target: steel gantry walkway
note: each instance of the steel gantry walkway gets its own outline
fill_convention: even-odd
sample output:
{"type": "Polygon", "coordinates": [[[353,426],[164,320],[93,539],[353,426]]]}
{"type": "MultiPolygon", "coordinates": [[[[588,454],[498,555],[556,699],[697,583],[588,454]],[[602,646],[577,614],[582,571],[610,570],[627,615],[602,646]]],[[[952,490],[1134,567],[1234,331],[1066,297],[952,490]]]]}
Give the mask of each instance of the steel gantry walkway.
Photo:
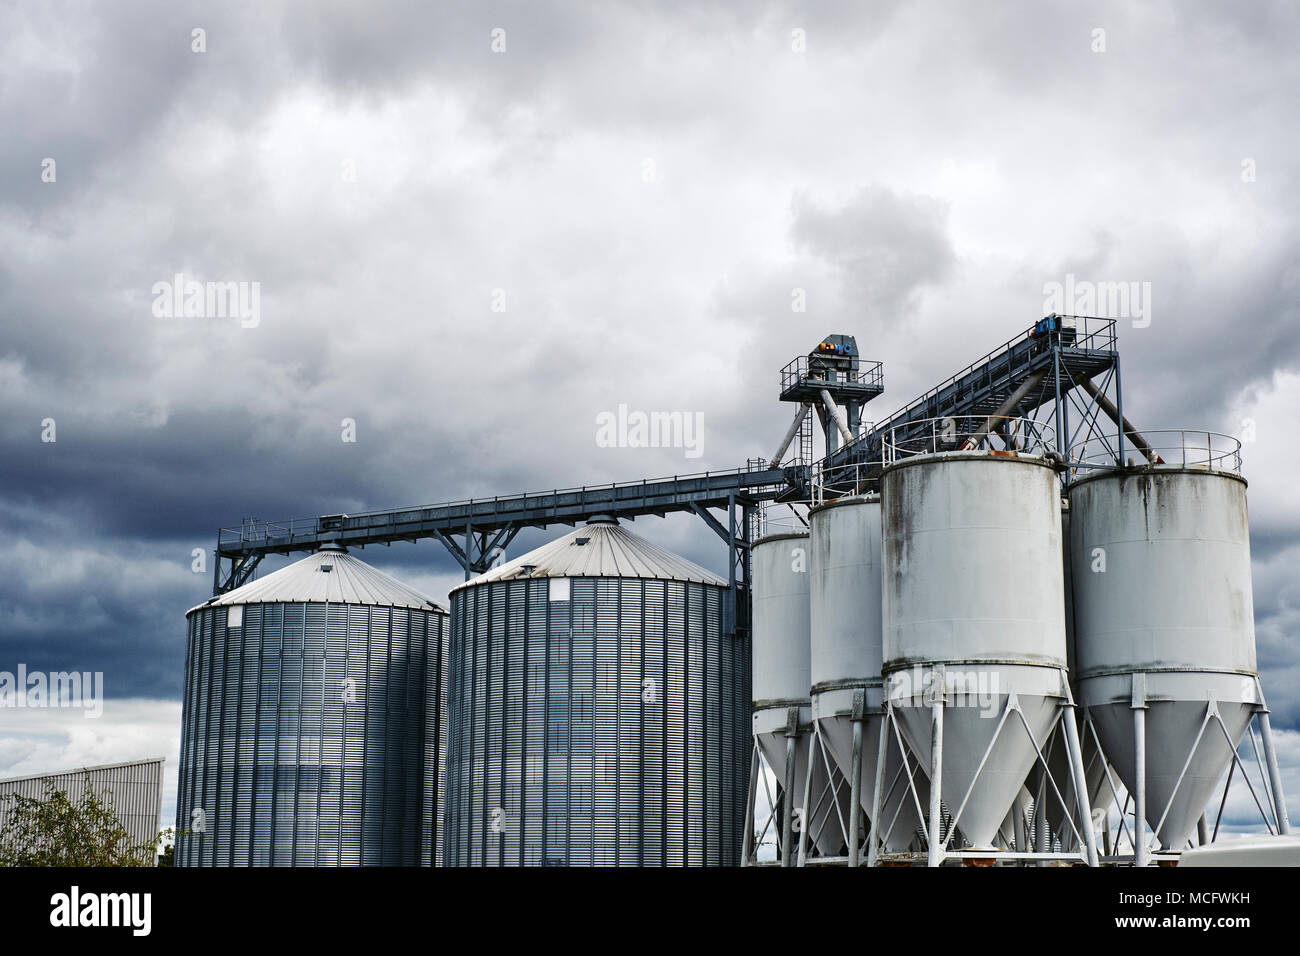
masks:
{"type": "Polygon", "coordinates": [[[315,550],[329,541],[351,547],[428,539],[438,539],[461,565],[467,579],[492,567],[521,529],[559,524],[574,525],[598,514],[628,519],[683,511],[696,514],[727,544],[729,551],[729,580],[735,600],[729,603],[726,632],[746,629],[748,618],[749,546],[748,535],[754,507],[794,487],[807,487],[808,465],[773,468],[755,462],[743,469],[449,502],[413,508],[332,515],[278,522],[251,520],[238,527],[219,529],[213,587],[216,595],[245,584],[266,555],[315,550]]]}
{"type": "MultiPolygon", "coordinates": [[[[1097,317],[1052,315],[1008,341],[878,423],[866,427],[855,440],[831,451],[816,467],[824,483],[838,494],[857,490],[877,479],[887,458],[887,445],[903,448],[931,434],[937,421],[949,419],[984,419],[995,432],[1001,419],[1052,417],[1056,451],[1065,459],[1076,444],[1101,441],[1122,461],[1124,439],[1117,424],[1123,418],[1115,321],[1097,317]],[[1114,435],[1108,422],[1115,423],[1114,435]]],[[[1125,421],[1124,434],[1141,451],[1141,438],[1125,421]]]]}

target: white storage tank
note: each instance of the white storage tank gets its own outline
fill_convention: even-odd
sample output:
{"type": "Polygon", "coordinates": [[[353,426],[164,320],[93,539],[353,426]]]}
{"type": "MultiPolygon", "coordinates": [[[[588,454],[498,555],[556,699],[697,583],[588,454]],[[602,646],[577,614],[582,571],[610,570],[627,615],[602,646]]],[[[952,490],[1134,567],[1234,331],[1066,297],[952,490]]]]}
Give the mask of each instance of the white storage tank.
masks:
{"type": "Polygon", "coordinates": [[[1258,694],[1245,479],[1232,472],[1159,465],[1078,478],[1070,488],[1078,693],[1099,733],[1103,748],[1130,793],[1137,787],[1135,709],[1142,709],[1145,728],[1145,817],[1165,849],[1183,848],[1232,758],[1227,738],[1206,714],[1212,705],[1234,743],[1240,742],[1258,702],[1258,694]]]}
{"type": "MultiPolygon", "coordinates": [[[[881,508],[878,494],[844,497],[823,504],[810,511],[811,543],[810,588],[812,712],[819,733],[841,773],[848,779],[852,770],[853,730],[852,711],[855,692],[863,692],[868,716],[863,725],[859,801],[862,813],[870,813],[873,799],[884,698],[881,625],[881,508]]],[[[880,828],[886,850],[901,851],[913,843],[920,820],[916,800],[902,774],[904,764],[895,744],[888,749],[880,828]]],[[[929,790],[923,772],[915,775],[920,800],[924,801],[929,790]]]]}
{"type": "MultiPolygon", "coordinates": [[[[833,803],[823,800],[814,820],[803,803],[812,740],[810,698],[810,634],[808,557],[809,537],[807,533],[774,533],[757,540],[752,549],[753,725],[755,741],[782,792],[789,790],[786,806],[800,807],[823,856],[839,852],[842,841],[833,803]],[[797,714],[796,737],[789,736],[791,711],[797,714]]],[[[827,777],[822,760],[811,761],[813,801],[826,790],[827,777]]]]}
{"type": "Polygon", "coordinates": [[[1041,745],[1052,731],[1068,689],[1065,676],[1066,649],[1059,491],[1055,468],[1044,458],[1004,453],[960,452],[919,455],[886,467],[881,478],[884,509],[883,612],[884,667],[891,698],[909,743],[928,766],[932,760],[930,703],[926,691],[940,673],[948,690],[943,715],[942,800],[973,848],[995,848],[997,834],[1036,759],[1034,747],[1013,713],[1006,730],[998,734],[1000,719],[1013,693],[1028,727],[1041,745]],[[996,737],[982,772],[979,763],[996,737]]]}

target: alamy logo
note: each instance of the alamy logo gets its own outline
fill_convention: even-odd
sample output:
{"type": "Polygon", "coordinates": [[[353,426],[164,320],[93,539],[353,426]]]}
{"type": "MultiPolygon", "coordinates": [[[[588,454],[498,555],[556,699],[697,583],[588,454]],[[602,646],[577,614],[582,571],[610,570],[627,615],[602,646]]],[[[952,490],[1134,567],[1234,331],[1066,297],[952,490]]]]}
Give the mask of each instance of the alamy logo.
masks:
{"type": "Polygon", "coordinates": [[[103,672],[54,672],[28,671],[27,665],[20,663],[16,672],[0,671],[0,707],[37,709],[66,707],[84,709],[86,718],[99,718],[103,712],[103,672]]]}
{"type": "Polygon", "coordinates": [[[648,412],[630,409],[626,404],[620,404],[616,412],[602,411],[596,417],[596,445],[601,448],[682,448],[686,458],[698,458],[702,453],[703,412],[665,411],[648,412]]]}
{"type": "Polygon", "coordinates": [[[1133,328],[1147,328],[1152,322],[1152,283],[1148,281],[1109,281],[1097,282],[1075,279],[1074,273],[1066,274],[1064,282],[1050,281],[1044,284],[1044,314],[1077,315],[1092,315],[1114,319],[1131,318],[1133,328]]]}
{"type": "Polygon", "coordinates": [[[213,281],[201,282],[178,272],[171,282],[161,281],[154,283],[151,290],[154,297],[152,308],[153,315],[158,318],[238,318],[242,328],[254,328],[260,324],[260,281],[213,281]]]}
{"type": "Polygon", "coordinates": [[[82,893],[77,885],[73,885],[68,893],[56,893],[51,898],[50,925],[56,927],[130,927],[134,936],[148,936],[151,931],[151,893],[82,893]]]}
{"type": "Polygon", "coordinates": [[[980,669],[963,670],[947,668],[927,669],[915,664],[912,668],[891,673],[888,679],[888,694],[890,702],[895,706],[925,707],[941,702],[947,707],[970,707],[979,709],[981,717],[999,717],[999,677],[997,672],[980,669]]]}

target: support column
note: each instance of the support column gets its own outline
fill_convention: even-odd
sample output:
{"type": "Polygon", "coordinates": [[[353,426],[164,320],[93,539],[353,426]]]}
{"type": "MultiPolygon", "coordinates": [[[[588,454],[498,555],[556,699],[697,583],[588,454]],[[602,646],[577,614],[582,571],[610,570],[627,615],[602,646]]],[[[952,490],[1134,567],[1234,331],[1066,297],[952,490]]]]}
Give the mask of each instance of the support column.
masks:
{"type": "MultiPolygon", "coordinates": [[[[1045,769],[1039,768],[1039,784],[1035,801],[1035,853],[1045,853],[1051,851],[1051,840],[1050,829],[1047,818],[1047,774],[1045,769]]],[[[1041,860],[1037,862],[1037,867],[1047,867],[1049,861],[1041,860]]]]}
{"type": "Polygon", "coordinates": [[[795,763],[798,732],[798,708],[789,708],[786,735],[786,760],[783,790],[784,811],[782,821],[781,866],[790,867],[793,863],[792,848],[792,834],[793,820],[796,809],[794,805],[794,792],[796,772],[795,763]]]}
{"type": "Polygon", "coordinates": [[[755,741],[752,746],[750,773],[747,791],[748,797],[746,809],[745,824],[742,841],[742,866],[753,865],[755,849],[754,818],[757,778],[760,767],[759,749],[755,741]]]}
{"type": "Polygon", "coordinates": [[[1149,859],[1146,843],[1146,739],[1145,717],[1147,708],[1145,694],[1145,673],[1135,673],[1132,677],[1132,707],[1134,719],[1135,785],[1134,802],[1135,808],[1134,831],[1135,854],[1134,865],[1140,867],[1148,865],[1149,859]]]}
{"type": "MultiPolygon", "coordinates": [[[[868,843],[868,867],[877,866],[879,850],[883,843],[883,838],[880,829],[882,812],[883,786],[887,762],[886,757],[889,740],[888,732],[892,715],[888,699],[882,706],[881,725],[875,779],[872,797],[872,808],[869,820],[868,843]]],[[[912,795],[906,792],[903,798],[907,799],[912,795]]],[[[909,779],[908,788],[912,787],[909,779]]]]}
{"type": "Polygon", "coordinates": [[[1073,704],[1071,702],[1063,706],[1062,720],[1065,724],[1068,755],[1071,765],[1071,774],[1075,782],[1075,793],[1080,821],[1079,831],[1083,839],[1089,867],[1095,867],[1099,865],[1095,835],[1092,824],[1091,809],[1073,704]]]}
{"type": "MultiPolygon", "coordinates": [[[[941,812],[943,725],[944,696],[942,686],[937,692],[937,697],[931,705],[932,726],[931,743],[932,752],[929,818],[928,866],[937,867],[942,863],[943,846],[941,812]]],[[[940,669],[937,673],[937,679],[943,680],[943,673],[940,669]]]]}
{"type": "Polygon", "coordinates": [[[859,838],[861,811],[860,807],[861,795],[862,750],[863,746],[865,711],[865,689],[854,690],[851,714],[853,726],[851,766],[848,842],[848,867],[855,867],[859,866],[859,838]]]}
{"type": "Polygon", "coordinates": [[[1281,782],[1281,778],[1274,748],[1268,710],[1262,706],[1257,715],[1260,726],[1266,764],[1277,816],[1278,832],[1282,834],[1290,834],[1289,818],[1281,782]]]}
{"type": "Polygon", "coordinates": [[[816,741],[812,739],[813,731],[809,731],[810,739],[802,799],[800,805],[802,809],[799,832],[799,840],[797,860],[797,865],[803,867],[806,863],[809,832],[812,825],[812,820],[810,816],[811,792],[816,746],[816,741]]]}

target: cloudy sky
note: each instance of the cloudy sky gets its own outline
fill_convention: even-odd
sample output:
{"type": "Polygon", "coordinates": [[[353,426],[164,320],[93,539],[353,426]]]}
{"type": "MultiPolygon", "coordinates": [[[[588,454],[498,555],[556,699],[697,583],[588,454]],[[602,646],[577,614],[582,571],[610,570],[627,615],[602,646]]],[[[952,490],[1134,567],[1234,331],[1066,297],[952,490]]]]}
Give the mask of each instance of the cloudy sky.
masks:
{"type": "MultiPolygon", "coordinates": [[[[725,3],[5,2],[0,12],[0,668],[103,670],[109,704],[98,721],[58,712],[0,712],[0,776],[166,753],[175,778],[185,610],[210,595],[211,567],[195,573],[192,554],[244,516],[279,519],[731,467],[772,452],[791,410],[777,401],[778,369],[830,331],[847,332],[885,366],[886,390],[864,417],[880,418],[1041,317],[1046,283],[1065,280],[1150,282],[1149,324],[1120,321],[1126,412],[1142,428],[1254,429],[1247,447],[1259,652],[1294,804],[1300,791],[1300,506],[1286,484],[1300,462],[1293,433],[1300,394],[1300,249],[1294,109],[1300,77],[1300,18],[1291,3],[725,3]],[[618,407],[702,414],[702,450],[598,447],[595,416],[618,407]],[[259,285],[257,319],[159,315],[157,286],[175,278],[259,285]],[[342,441],[342,420],[355,421],[356,442],[342,441]]],[[[367,550],[363,557],[442,598],[460,573],[436,542],[367,550]]],[[[640,520],[635,529],[720,571],[725,555],[700,521],[640,520]]],[[[545,539],[536,532],[515,541],[515,554],[545,539]]]]}

